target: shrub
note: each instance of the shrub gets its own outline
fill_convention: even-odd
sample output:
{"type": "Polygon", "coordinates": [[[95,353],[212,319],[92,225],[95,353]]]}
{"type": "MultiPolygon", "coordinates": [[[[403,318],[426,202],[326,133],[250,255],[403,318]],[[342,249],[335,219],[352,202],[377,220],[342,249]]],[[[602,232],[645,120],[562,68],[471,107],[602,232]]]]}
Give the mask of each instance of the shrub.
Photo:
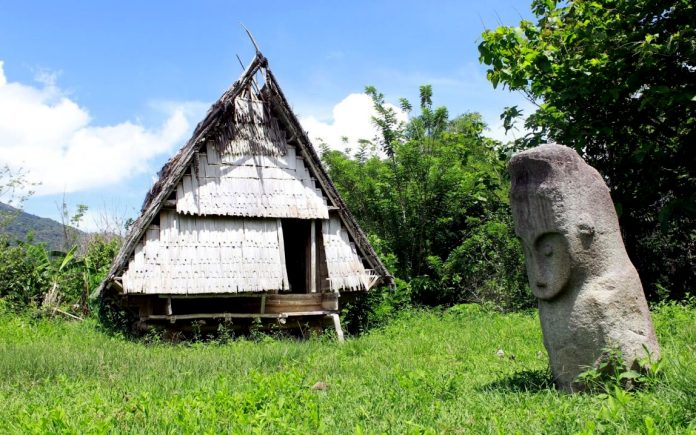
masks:
{"type": "Polygon", "coordinates": [[[11,246],[6,239],[0,239],[0,298],[4,299],[11,309],[17,310],[32,306],[40,305],[42,296],[50,286],[51,280],[46,260],[47,254],[43,245],[34,245],[30,243],[19,243],[11,246]]]}
{"type": "Polygon", "coordinates": [[[52,289],[56,291],[57,302],[70,307],[77,304],[85,308],[89,291],[97,286],[104,279],[112,260],[119,248],[121,241],[117,238],[96,235],[89,238],[84,245],[82,256],[75,257],[76,247],[66,253],[50,252],[44,244],[33,244],[30,236],[28,242],[18,242],[13,246],[6,240],[0,240],[0,298],[4,299],[11,309],[18,311],[32,307],[40,307],[46,294],[52,289]]]}
{"type": "Polygon", "coordinates": [[[500,311],[512,311],[533,307],[534,299],[527,282],[522,248],[514,233],[510,215],[506,212],[500,212],[486,220],[473,222],[459,245],[453,249],[444,261],[436,256],[429,256],[426,261],[428,266],[427,274],[415,277],[410,281],[412,302],[428,306],[449,305],[472,302],[494,307],[500,311]]]}
{"type": "Polygon", "coordinates": [[[346,332],[353,334],[359,334],[376,327],[384,326],[387,322],[395,317],[399,312],[412,306],[413,295],[410,283],[396,278],[394,288],[385,286],[379,287],[368,292],[355,292],[350,295],[350,300],[342,305],[341,322],[346,332]]]}
{"type": "Polygon", "coordinates": [[[502,214],[493,217],[477,226],[473,226],[460,245],[453,250],[443,265],[443,281],[453,295],[449,297],[455,302],[492,303],[501,310],[507,311],[528,308],[534,305],[534,298],[528,286],[524,264],[524,255],[519,241],[514,234],[510,214],[502,214]]]}
{"type": "Polygon", "coordinates": [[[588,368],[577,377],[578,386],[590,392],[599,392],[610,393],[618,389],[630,391],[655,384],[662,372],[662,360],[653,360],[646,347],[646,356],[637,362],[636,370],[626,366],[622,351],[618,348],[608,347],[602,350],[602,354],[596,366],[588,368]]]}

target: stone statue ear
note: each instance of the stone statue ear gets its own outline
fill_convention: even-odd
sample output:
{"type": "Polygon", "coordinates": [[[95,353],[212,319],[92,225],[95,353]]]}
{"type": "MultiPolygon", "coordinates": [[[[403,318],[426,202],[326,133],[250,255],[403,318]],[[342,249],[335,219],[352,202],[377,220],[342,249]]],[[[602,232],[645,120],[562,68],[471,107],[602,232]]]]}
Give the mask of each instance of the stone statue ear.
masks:
{"type": "Polygon", "coordinates": [[[595,229],[594,222],[591,216],[583,212],[580,216],[577,226],[578,231],[582,238],[592,238],[595,233],[595,229]]]}

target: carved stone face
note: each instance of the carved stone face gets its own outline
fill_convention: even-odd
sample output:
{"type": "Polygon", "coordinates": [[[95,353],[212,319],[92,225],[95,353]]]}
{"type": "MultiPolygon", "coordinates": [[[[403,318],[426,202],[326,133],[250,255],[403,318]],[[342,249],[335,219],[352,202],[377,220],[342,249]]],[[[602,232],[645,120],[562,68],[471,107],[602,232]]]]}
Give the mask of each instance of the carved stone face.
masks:
{"type": "Polygon", "coordinates": [[[534,238],[523,240],[526,252],[526,263],[530,287],[537,298],[544,300],[549,300],[554,298],[565,289],[569,280],[571,268],[571,260],[567,240],[563,235],[557,232],[548,232],[541,234],[534,238]]]}
{"type": "Polygon", "coordinates": [[[523,244],[530,287],[539,301],[540,322],[552,372],[558,386],[571,393],[578,387],[577,376],[588,367],[596,365],[607,346],[620,348],[627,367],[633,367],[646,353],[659,355],[659,349],[638,275],[626,254],[609,190],[600,174],[584,162],[574,150],[560,145],[543,145],[514,155],[508,166],[511,178],[510,204],[516,232],[523,244]]]}

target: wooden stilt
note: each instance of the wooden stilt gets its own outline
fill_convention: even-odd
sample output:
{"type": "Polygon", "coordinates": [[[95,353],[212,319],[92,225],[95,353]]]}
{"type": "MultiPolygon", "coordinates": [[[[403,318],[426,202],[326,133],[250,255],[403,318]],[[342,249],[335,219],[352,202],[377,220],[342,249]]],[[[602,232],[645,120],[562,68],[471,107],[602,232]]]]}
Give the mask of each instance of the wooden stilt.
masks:
{"type": "Polygon", "coordinates": [[[331,317],[333,321],[337,336],[338,341],[342,343],[343,342],[345,341],[343,332],[340,323],[340,319],[338,314],[336,313],[332,313],[334,314],[329,314],[328,317],[331,317]]]}

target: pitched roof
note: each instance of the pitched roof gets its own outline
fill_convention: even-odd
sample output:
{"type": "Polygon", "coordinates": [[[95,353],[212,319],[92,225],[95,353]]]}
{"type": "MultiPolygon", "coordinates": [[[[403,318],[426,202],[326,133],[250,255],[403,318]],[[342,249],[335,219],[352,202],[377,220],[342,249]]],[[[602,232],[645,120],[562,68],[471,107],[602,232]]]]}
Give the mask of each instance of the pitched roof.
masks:
{"type": "Polygon", "coordinates": [[[298,154],[302,156],[306,164],[330,202],[334,206],[342,222],[368,265],[388,284],[392,282],[393,278],[382,263],[332,182],[309,138],[292,111],[273,74],[268,67],[268,60],[258,51],[255,57],[240,77],[210,108],[205,117],[196,127],[190,139],[160,170],[158,179],[146,195],[140,215],[130,228],[106,278],[95,291],[94,296],[100,295],[108,283],[124,272],[139,240],[143,237],[149,225],[158,214],[167,199],[175,190],[198,150],[205,144],[212,142],[218,144],[229,144],[234,137],[235,121],[235,99],[252,86],[257,87],[255,77],[260,74],[264,81],[264,87],[259,91],[271,106],[280,123],[297,144],[298,154]]]}

